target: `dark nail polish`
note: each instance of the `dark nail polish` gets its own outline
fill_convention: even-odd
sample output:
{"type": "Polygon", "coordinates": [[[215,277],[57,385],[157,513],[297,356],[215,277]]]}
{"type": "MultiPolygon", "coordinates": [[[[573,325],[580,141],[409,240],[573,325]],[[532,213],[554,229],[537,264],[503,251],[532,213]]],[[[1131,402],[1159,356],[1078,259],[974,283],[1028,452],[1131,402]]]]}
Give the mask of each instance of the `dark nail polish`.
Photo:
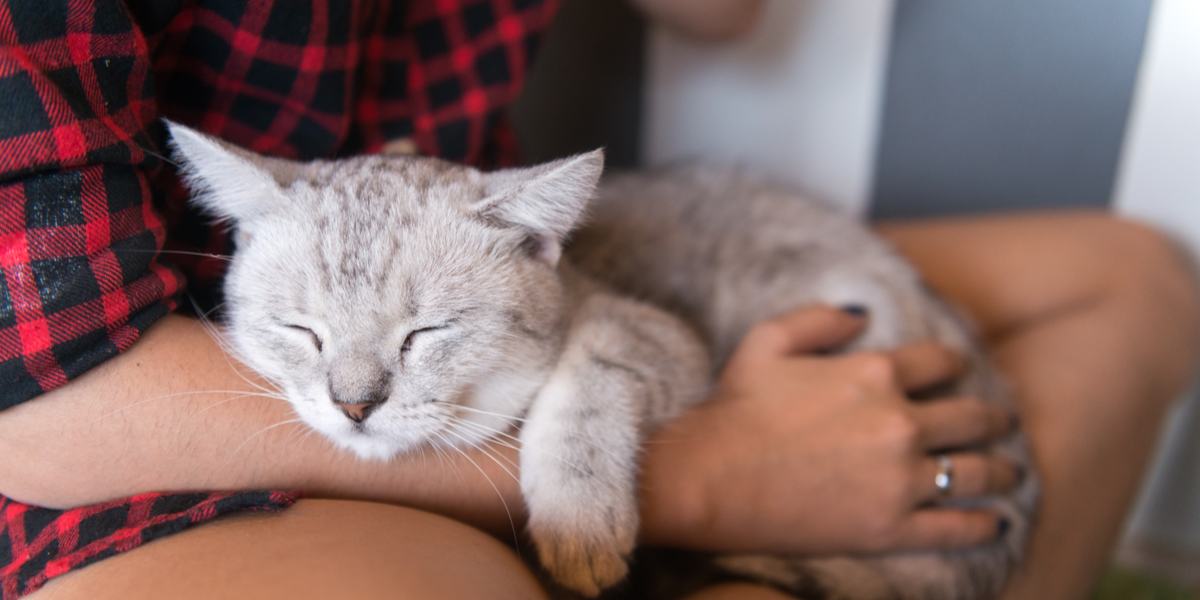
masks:
{"type": "Polygon", "coordinates": [[[997,526],[997,539],[1002,538],[1006,534],[1010,527],[1010,523],[1009,519],[1005,517],[999,520],[997,526]]]}
{"type": "Polygon", "coordinates": [[[850,315],[857,317],[865,317],[869,313],[868,309],[864,306],[856,304],[848,304],[840,307],[840,310],[850,315]]]}
{"type": "Polygon", "coordinates": [[[1010,414],[1010,430],[1015,431],[1019,430],[1021,426],[1021,419],[1019,415],[1015,412],[1010,414]]]}

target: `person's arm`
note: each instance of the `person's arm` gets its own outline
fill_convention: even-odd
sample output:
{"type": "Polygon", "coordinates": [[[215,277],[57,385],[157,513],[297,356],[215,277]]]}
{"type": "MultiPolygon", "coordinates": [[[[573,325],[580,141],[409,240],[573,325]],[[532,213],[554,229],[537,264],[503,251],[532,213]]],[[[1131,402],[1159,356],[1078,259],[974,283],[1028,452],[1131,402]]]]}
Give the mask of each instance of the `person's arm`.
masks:
{"type": "Polygon", "coordinates": [[[1166,409],[1193,376],[1200,356],[1200,301],[1195,274],[1182,253],[1155,231],[1099,213],[1065,212],[982,218],[960,218],[884,225],[880,231],[916,264],[933,287],[969,311],[980,323],[997,358],[1020,392],[1021,411],[1043,479],[1043,499],[1028,558],[1007,597],[1082,598],[1104,567],[1136,491],[1166,409]]]}
{"type": "Polygon", "coordinates": [[[726,40],[744,34],[754,26],[763,9],[763,0],[632,0],[634,4],[651,18],[682,33],[696,38],[712,40],[726,40]]]}
{"type": "Polygon", "coordinates": [[[172,315],[148,332],[130,351],[82,376],[73,383],[0,414],[0,492],[24,502],[51,507],[78,506],[146,491],[233,489],[295,489],[316,496],[385,500],[446,514],[499,533],[510,531],[509,521],[488,479],[494,482],[520,524],[522,506],[516,484],[491,460],[477,452],[471,456],[488,474],[481,477],[468,459],[431,453],[385,463],[364,461],[336,449],[297,421],[286,401],[261,394],[258,377],[230,359],[198,320],[172,315]]]}
{"type": "MultiPolygon", "coordinates": [[[[918,387],[953,373],[956,362],[938,347],[912,347],[893,356],[803,357],[799,353],[843,343],[861,331],[863,319],[834,309],[802,310],[786,321],[764,324],[743,344],[719,394],[708,406],[659,433],[648,443],[643,493],[644,539],[653,543],[712,549],[750,549],[825,552],[893,546],[967,545],[989,540],[997,527],[995,515],[970,511],[912,512],[933,488],[921,445],[965,425],[979,437],[1004,434],[1008,417],[983,411],[966,399],[918,414],[894,391],[897,379],[918,387]],[[851,503],[838,500],[849,495],[863,500],[851,503]]],[[[296,422],[285,401],[254,395],[259,385],[252,374],[234,366],[197,320],[170,316],[130,351],[59,390],[0,415],[0,491],[23,501],[46,506],[72,506],[149,490],[272,488],[303,490],[311,496],[382,500],[448,515],[507,538],[523,524],[524,508],[516,482],[485,454],[489,453],[515,473],[515,451],[501,447],[458,455],[401,456],[388,463],[366,462],[334,448],[296,422]]],[[[1012,467],[981,459],[962,464],[960,493],[979,494],[1013,485],[1012,467]]]]}

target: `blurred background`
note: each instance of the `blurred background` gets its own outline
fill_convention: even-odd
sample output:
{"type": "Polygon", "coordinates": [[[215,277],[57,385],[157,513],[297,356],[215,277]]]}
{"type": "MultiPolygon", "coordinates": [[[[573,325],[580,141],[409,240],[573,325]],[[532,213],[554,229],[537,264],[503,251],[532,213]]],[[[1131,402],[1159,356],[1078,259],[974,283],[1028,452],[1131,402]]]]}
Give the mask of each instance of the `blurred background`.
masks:
{"type": "MultiPolygon", "coordinates": [[[[646,24],[627,3],[568,0],[544,44],[527,90],[512,114],[527,159],[541,160],[603,145],[616,166],[648,165],[693,158],[746,164],[870,218],[895,218],[1086,205],[1111,210],[1163,227],[1200,257],[1200,1],[1190,0],[770,0],[755,30],[731,42],[704,44],[646,24]]],[[[1200,590],[1200,393],[1182,399],[1169,419],[1160,448],[1100,597],[1176,597],[1200,590]]]]}

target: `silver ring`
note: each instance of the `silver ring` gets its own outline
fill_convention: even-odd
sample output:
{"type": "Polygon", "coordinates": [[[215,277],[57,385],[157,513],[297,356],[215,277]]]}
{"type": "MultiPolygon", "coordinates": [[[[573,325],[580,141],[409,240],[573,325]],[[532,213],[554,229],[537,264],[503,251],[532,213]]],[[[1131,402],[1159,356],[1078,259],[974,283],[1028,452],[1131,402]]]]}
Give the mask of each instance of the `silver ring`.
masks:
{"type": "Polygon", "coordinates": [[[937,472],[934,479],[934,487],[940,496],[945,497],[951,495],[954,477],[954,470],[952,461],[949,456],[942,454],[936,457],[937,463],[937,472]]]}

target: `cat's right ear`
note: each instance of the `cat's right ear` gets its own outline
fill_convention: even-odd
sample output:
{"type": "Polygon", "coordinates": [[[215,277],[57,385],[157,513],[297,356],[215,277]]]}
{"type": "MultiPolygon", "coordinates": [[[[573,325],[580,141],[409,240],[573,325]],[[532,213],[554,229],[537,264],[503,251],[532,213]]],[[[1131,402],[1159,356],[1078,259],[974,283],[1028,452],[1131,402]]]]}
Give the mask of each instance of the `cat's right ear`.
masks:
{"type": "Polygon", "coordinates": [[[524,230],[532,243],[526,247],[533,255],[552,265],[559,260],[565,238],[583,217],[588,201],[594,193],[604,165],[604,150],[599,149],[532,167],[495,171],[485,175],[486,197],[470,206],[473,212],[491,221],[524,230]]]}
{"type": "Polygon", "coordinates": [[[193,194],[193,201],[215,217],[243,225],[286,204],[281,188],[295,178],[301,168],[300,164],[282,159],[265,157],[174,122],[164,120],[170,133],[170,144],[175,158],[179,161],[182,177],[193,194]]]}

